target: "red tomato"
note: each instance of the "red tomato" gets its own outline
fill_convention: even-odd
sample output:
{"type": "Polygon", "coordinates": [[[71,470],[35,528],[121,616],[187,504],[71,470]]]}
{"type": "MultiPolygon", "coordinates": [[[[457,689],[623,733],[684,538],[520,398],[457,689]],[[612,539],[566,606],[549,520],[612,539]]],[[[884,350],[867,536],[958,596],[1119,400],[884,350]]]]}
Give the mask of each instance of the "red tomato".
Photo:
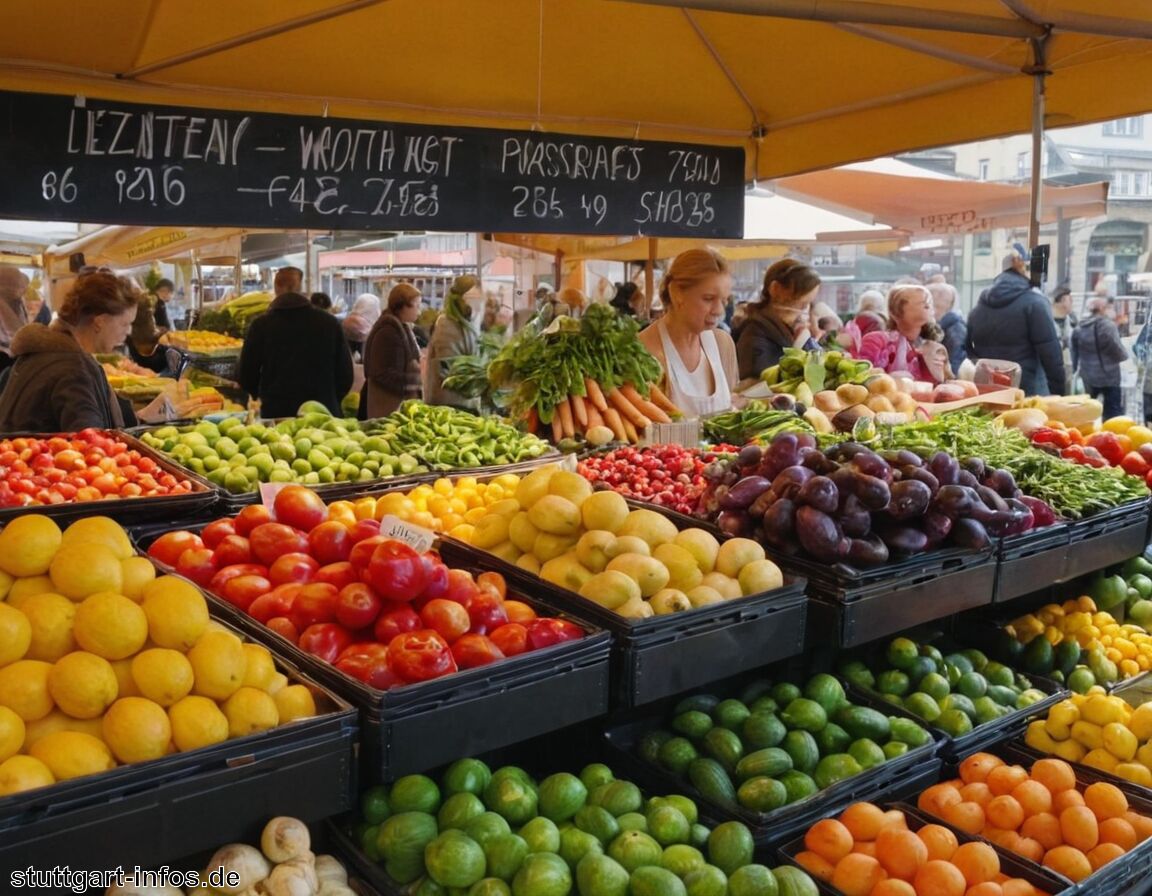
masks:
{"type": "Polygon", "coordinates": [[[1120,463],[1121,468],[1127,473],[1131,475],[1143,478],[1147,475],[1150,469],[1149,463],[1138,451],[1130,451],[1122,459],[1120,463]]]}
{"type": "Polygon", "coordinates": [[[271,511],[262,504],[252,504],[243,508],[235,518],[234,524],[237,534],[247,536],[255,527],[272,521],[271,511]]]}
{"type": "Polygon", "coordinates": [[[352,644],[353,638],[349,631],[338,624],[327,622],[310,625],[302,631],[299,638],[298,645],[301,649],[330,663],[334,663],[342,651],[352,644]]]}
{"type": "Polygon", "coordinates": [[[459,668],[466,669],[486,665],[496,660],[504,658],[504,654],[492,640],[482,634],[468,633],[460,637],[452,646],[452,654],[459,668]]]}
{"type": "Polygon", "coordinates": [[[293,644],[297,644],[299,637],[299,632],[291,620],[286,617],[281,616],[272,618],[267,621],[266,626],[272,631],[288,640],[293,644]]]}
{"type": "Polygon", "coordinates": [[[369,628],[374,624],[381,611],[382,601],[368,585],[361,583],[352,583],[341,589],[337,597],[335,615],[338,622],[350,629],[355,630],[369,628]]]}
{"type": "Polygon", "coordinates": [[[224,584],[221,596],[228,602],[246,612],[257,598],[269,592],[272,588],[272,584],[265,576],[248,574],[232,577],[224,584]]]}
{"type": "Polygon", "coordinates": [[[258,526],[249,532],[249,538],[253,555],[261,562],[270,564],[282,555],[290,553],[308,553],[308,539],[304,533],[288,525],[277,522],[270,522],[258,526]]]}
{"type": "Polygon", "coordinates": [[[363,519],[356,522],[349,531],[353,543],[357,544],[367,539],[379,536],[380,532],[380,524],[378,520],[372,519],[363,519]]]}
{"type": "Polygon", "coordinates": [[[201,537],[207,547],[214,549],[226,536],[237,534],[234,522],[231,518],[225,518],[216,520],[206,526],[201,532],[201,537]]]}
{"type": "Polygon", "coordinates": [[[427,582],[427,574],[421,555],[403,542],[387,539],[374,550],[363,577],[384,600],[410,601],[420,596],[427,582]]]}
{"type": "Polygon", "coordinates": [[[471,573],[461,569],[448,569],[448,586],[447,591],[443,596],[447,599],[460,603],[466,607],[480,591],[471,573]]]}
{"type": "Polygon", "coordinates": [[[414,682],[429,680],[457,671],[457,666],[448,644],[437,632],[429,630],[417,630],[412,632],[399,634],[388,644],[388,663],[393,672],[403,681],[414,682]]]}
{"type": "Polygon", "coordinates": [[[386,645],[374,643],[354,643],[342,652],[335,663],[336,668],[356,679],[378,690],[385,690],[402,683],[388,665],[386,645]]]}
{"type": "Polygon", "coordinates": [[[205,547],[190,548],[182,553],[177,560],[175,566],[175,572],[189,579],[202,587],[207,587],[218,569],[212,549],[205,547]]]}
{"type": "Polygon", "coordinates": [[[468,610],[456,602],[444,599],[434,599],[426,604],[420,612],[420,617],[425,627],[435,630],[450,643],[469,631],[471,623],[468,610]]]}
{"type": "Polygon", "coordinates": [[[419,614],[408,604],[398,604],[394,602],[389,606],[384,606],[376,621],[374,628],[374,635],[377,641],[383,644],[388,644],[396,635],[420,629],[423,624],[419,614]]]}
{"type": "Polygon", "coordinates": [[[217,564],[221,567],[243,563],[250,563],[254,560],[249,539],[238,534],[224,537],[217,545],[214,551],[217,564]]]}
{"type": "Polygon", "coordinates": [[[294,583],[277,586],[267,593],[257,598],[249,607],[247,612],[255,619],[266,624],[274,617],[288,617],[290,613],[296,597],[302,586],[294,583]]]}
{"type": "Polygon", "coordinates": [[[313,577],[312,581],[323,582],[334,585],[338,590],[354,582],[358,582],[359,578],[351,563],[345,562],[331,563],[320,567],[313,577]]]}
{"type": "Polygon", "coordinates": [[[485,571],[476,576],[476,584],[481,591],[488,591],[503,602],[507,595],[507,586],[504,578],[499,572],[485,571]]]}
{"type": "Polygon", "coordinates": [[[429,551],[421,555],[426,575],[426,583],[420,598],[427,600],[442,598],[447,596],[449,584],[449,570],[437,553],[429,551]]]}
{"type": "Polygon", "coordinates": [[[493,631],[489,636],[492,641],[501,651],[506,656],[513,656],[523,653],[528,650],[528,635],[527,630],[523,624],[513,622],[501,626],[493,631]]]}
{"type": "Polygon", "coordinates": [[[483,591],[471,601],[466,610],[470,620],[469,631],[482,635],[486,635],[510,621],[502,600],[487,591],[483,591]]]}
{"type": "Polygon", "coordinates": [[[584,630],[574,623],[559,618],[538,618],[525,626],[527,630],[529,649],[534,650],[564,642],[579,639],[585,636],[584,630]]]}
{"type": "Polygon", "coordinates": [[[348,560],[354,544],[351,534],[344,524],[334,520],[320,523],[308,533],[309,550],[313,557],[322,565],[348,560]]]}
{"type": "Polygon", "coordinates": [[[268,569],[261,564],[241,563],[221,567],[209,582],[208,589],[217,594],[222,594],[224,586],[229,580],[238,576],[249,575],[267,576],[268,569]]]}
{"type": "Polygon", "coordinates": [[[303,532],[307,533],[327,519],[328,510],[322,499],[313,490],[301,485],[288,485],[276,493],[273,503],[273,515],[276,521],[293,527],[303,532]]]}
{"type": "Polygon", "coordinates": [[[358,576],[363,576],[368,567],[375,549],[389,540],[384,536],[376,535],[356,543],[351,552],[348,559],[358,576]]]}
{"type": "Polygon", "coordinates": [[[318,562],[306,553],[288,553],[281,555],[274,560],[269,567],[269,579],[276,585],[288,583],[306,583],[312,580],[319,567],[318,562]]]}
{"type": "Polygon", "coordinates": [[[537,612],[528,604],[518,600],[506,600],[504,603],[504,608],[510,622],[527,623],[537,618],[537,612]]]}
{"type": "Polygon", "coordinates": [[[333,586],[321,583],[311,583],[302,586],[296,597],[289,617],[301,632],[312,624],[331,622],[336,619],[336,605],[338,593],[333,586]]]}

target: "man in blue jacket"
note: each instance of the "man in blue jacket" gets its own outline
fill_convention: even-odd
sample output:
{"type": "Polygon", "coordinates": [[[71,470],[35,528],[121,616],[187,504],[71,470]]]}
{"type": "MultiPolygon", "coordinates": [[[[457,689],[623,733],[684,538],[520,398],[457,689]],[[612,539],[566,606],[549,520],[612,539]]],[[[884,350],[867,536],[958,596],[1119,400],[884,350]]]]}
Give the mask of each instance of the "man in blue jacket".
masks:
{"type": "Polygon", "coordinates": [[[968,332],[965,347],[967,356],[975,362],[982,358],[1016,362],[1022,369],[1021,388],[1029,395],[1063,394],[1066,374],[1059,340],[1048,298],[1031,284],[1028,276],[1030,253],[1021,243],[1014,243],[1011,251],[1004,261],[1004,270],[982,294],[968,318],[968,332]]]}

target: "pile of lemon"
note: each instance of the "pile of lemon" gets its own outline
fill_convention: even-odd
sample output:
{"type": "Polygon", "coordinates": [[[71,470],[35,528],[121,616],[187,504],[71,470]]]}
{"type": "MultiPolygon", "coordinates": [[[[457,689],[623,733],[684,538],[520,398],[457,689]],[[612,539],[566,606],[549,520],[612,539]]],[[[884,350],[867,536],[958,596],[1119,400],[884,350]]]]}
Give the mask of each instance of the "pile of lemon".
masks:
{"type": "Polygon", "coordinates": [[[246,642],[211,619],[203,594],[188,582],[173,576],[157,576],[149,559],[137,556],[124,529],[107,517],[85,517],[62,532],[54,520],[40,514],[16,517],[0,533],[0,796],[202,747],[264,730],[317,713],[311,692],[303,684],[290,684],[265,647],[246,642]]]}
{"type": "Polygon", "coordinates": [[[440,478],[430,485],[422,484],[407,492],[397,491],[384,493],[378,497],[365,497],[351,501],[336,501],[329,506],[329,518],[341,520],[351,524],[360,519],[380,519],[389,514],[409,523],[466,541],[471,539],[475,523],[486,515],[489,507],[513,496],[521,478],[514,474],[503,474],[483,483],[470,475],[456,479],[440,478]]]}
{"type": "Polygon", "coordinates": [[[1053,705],[1045,719],[1031,722],[1026,733],[1025,742],[1035,749],[1118,776],[1142,786],[1152,786],[1152,701],[1134,707],[1119,696],[1107,694],[1102,687],[1093,687],[1085,694],[1072,693],[1070,698],[1053,705]]]}

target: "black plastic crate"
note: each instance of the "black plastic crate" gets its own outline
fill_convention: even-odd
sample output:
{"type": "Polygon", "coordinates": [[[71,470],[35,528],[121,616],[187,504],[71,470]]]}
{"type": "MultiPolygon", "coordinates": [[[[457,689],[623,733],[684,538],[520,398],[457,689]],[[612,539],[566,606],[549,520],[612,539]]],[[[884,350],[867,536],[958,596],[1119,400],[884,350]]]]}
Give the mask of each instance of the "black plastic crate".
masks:
{"type": "Polygon", "coordinates": [[[235,840],[252,842],[270,816],[293,815],[309,823],[349,809],[356,795],[354,748],[357,735],[356,714],[350,705],[281,657],[273,655],[278,668],[294,683],[305,683],[313,693],[319,714],[253,735],[135,765],[120,766],[106,772],[0,798],[0,867],[49,869],[66,863],[73,869],[112,869],[118,865],[151,867],[235,840]]]}
{"type": "Polygon", "coordinates": [[[442,539],[441,556],[455,565],[474,566],[501,572],[509,582],[546,603],[613,633],[613,703],[621,708],[640,705],[799,653],[803,648],[807,609],[803,579],[787,577],[781,589],[677,613],[638,620],[627,619],[571,591],[554,586],[508,563],[451,538],[442,539]]]}
{"type": "Polygon", "coordinates": [[[996,586],[994,596],[994,602],[1005,601],[1034,592],[1045,585],[1062,581],[1070,542],[1070,528],[1068,523],[1059,523],[1001,539],[996,544],[997,566],[996,586]]]}
{"type": "MultiPolygon", "coordinates": [[[[1127,503],[1087,518],[1069,523],[1069,545],[1062,574],[1054,581],[1066,581],[1124,561],[1141,553],[1147,545],[1149,528],[1149,498],[1127,503]]],[[[1053,580],[1050,574],[1046,580],[1053,580]]]]}
{"type": "MultiPolygon", "coordinates": [[[[1068,879],[993,844],[1000,860],[1001,872],[1013,878],[1023,878],[1041,891],[1053,896],[1060,894],[1067,896],[1080,891],[1068,879]]],[[[937,819],[923,813],[914,806],[900,801],[885,803],[882,808],[899,810],[903,812],[910,830],[915,831],[930,823],[939,823],[937,819]]],[[[781,859],[799,867],[796,857],[805,848],[803,835],[781,846],[777,852],[781,859]]],[[[842,891],[813,877],[819,891],[828,896],[843,896],[842,891]]],[[[954,829],[959,844],[976,841],[980,839],[954,829]]],[[[1102,895],[1111,891],[1100,890],[1102,895]]]]}

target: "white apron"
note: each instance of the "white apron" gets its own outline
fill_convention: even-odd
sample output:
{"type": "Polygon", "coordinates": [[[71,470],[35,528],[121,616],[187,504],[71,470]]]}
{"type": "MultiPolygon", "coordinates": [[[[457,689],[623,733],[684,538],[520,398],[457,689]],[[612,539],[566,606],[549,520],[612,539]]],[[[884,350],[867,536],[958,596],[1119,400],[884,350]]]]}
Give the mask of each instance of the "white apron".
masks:
{"type": "Polygon", "coordinates": [[[705,330],[700,335],[703,356],[700,362],[710,365],[714,385],[711,395],[697,395],[692,391],[691,376],[667,332],[664,321],[660,320],[655,325],[658,329],[667,367],[668,398],[684,413],[686,418],[691,419],[728,410],[732,408],[732,396],[721,360],[714,330],[705,330]]]}

